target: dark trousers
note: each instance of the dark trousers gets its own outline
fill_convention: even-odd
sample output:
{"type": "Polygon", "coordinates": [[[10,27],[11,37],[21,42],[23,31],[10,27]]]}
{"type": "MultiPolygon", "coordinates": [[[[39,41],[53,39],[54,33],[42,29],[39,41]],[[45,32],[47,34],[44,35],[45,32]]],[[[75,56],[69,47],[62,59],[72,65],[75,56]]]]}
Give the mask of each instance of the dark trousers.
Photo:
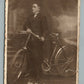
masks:
{"type": "Polygon", "coordinates": [[[35,39],[33,40],[31,40],[28,46],[30,49],[31,50],[28,50],[29,55],[27,59],[28,59],[28,66],[30,70],[30,73],[33,78],[38,79],[41,77],[42,73],[41,66],[43,59],[43,46],[42,42],[38,41],[40,40],[35,39]]]}

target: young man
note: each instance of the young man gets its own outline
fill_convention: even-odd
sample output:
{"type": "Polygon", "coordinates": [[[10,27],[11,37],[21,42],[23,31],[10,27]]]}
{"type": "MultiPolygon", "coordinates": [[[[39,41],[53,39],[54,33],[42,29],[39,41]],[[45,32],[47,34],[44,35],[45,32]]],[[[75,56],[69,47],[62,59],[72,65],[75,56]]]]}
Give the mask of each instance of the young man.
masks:
{"type": "Polygon", "coordinates": [[[43,52],[43,44],[45,40],[45,39],[48,29],[46,17],[41,14],[40,12],[40,8],[39,4],[35,3],[32,5],[32,10],[33,14],[28,17],[30,18],[28,18],[26,23],[25,26],[25,30],[29,33],[33,32],[33,33],[37,34],[35,35],[41,39],[39,39],[37,38],[32,35],[31,36],[30,40],[28,44],[28,46],[30,49],[31,50],[30,53],[29,60],[31,61],[29,63],[31,71],[30,74],[32,77],[37,79],[38,80],[41,76],[41,65],[43,58],[43,54],[42,56],[43,52]]]}

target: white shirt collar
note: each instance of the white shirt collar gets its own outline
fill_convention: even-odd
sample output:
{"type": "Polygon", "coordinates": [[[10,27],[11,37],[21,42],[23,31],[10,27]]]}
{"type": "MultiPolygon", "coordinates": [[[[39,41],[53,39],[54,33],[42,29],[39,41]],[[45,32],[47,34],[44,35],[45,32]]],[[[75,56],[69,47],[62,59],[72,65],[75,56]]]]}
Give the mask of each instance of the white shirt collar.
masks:
{"type": "Polygon", "coordinates": [[[37,12],[34,14],[34,18],[36,18],[39,12],[37,12]]]}

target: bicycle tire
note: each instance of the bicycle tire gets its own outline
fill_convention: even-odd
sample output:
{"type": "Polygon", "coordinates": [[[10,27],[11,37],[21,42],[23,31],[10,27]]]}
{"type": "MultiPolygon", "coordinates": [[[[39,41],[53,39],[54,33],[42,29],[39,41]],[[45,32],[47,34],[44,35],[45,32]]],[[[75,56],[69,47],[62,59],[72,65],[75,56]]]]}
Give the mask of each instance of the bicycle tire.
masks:
{"type": "Polygon", "coordinates": [[[70,46],[62,46],[62,49],[61,47],[55,56],[55,61],[56,67],[58,71],[59,75],[67,77],[72,76],[74,76],[76,73],[76,49],[74,47],[70,46]]]}
{"type": "Polygon", "coordinates": [[[26,64],[25,58],[26,60],[26,52],[28,52],[24,49],[21,49],[17,51],[14,57],[11,65],[15,74],[16,74],[16,80],[18,80],[23,72],[23,68],[24,69],[26,65],[25,62],[26,64]]]}

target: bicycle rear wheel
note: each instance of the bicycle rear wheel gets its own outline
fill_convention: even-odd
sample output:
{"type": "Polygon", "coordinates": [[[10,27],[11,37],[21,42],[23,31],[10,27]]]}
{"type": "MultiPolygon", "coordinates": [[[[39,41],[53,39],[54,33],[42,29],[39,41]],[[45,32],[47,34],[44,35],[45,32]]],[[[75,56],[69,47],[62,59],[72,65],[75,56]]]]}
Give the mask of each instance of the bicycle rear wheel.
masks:
{"type": "Polygon", "coordinates": [[[27,58],[26,60],[27,56],[27,50],[21,49],[19,50],[18,50],[13,59],[12,63],[11,67],[12,66],[14,73],[15,75],[16,73],[16,80],[20,78],[21,75],[25,69],[27,65],[27,58]]]}
{"type": "Polygon", "coordinates": [[[70,46],[64,46],[61,48],[60,49],[56,55],[55,58],[55,62],[57,66],[57,68],[59,75],[64,76],[68,76],[66,77],[70,76],[74,76],[76,73],[76,49],[74,47],[70,46]]]}

